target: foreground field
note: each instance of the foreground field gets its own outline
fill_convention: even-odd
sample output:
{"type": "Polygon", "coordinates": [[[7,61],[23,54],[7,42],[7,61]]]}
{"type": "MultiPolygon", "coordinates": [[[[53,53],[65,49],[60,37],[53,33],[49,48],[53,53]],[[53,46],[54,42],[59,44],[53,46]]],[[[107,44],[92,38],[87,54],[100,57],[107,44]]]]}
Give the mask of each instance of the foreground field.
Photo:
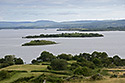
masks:
{"type": "MultiPolygon", "coordinates": [[[[9,78],[5,79],[0,81],[0,83],[12,83],[12,82],[16,83],[17,82],[13,82],[19,79],[20,78],[29,77],[34,76],[35,78],[43,74],[48,75],[48,76],[51,75],[59,77],[66,78],[70,77],[70,72],[66,71],[47,71],[47,65],[12,65],[14,66],[10,66],[5,68],[0,69],[0,71],[4,70],[11,71],[16,71],[16,73],[9,78]],[[62,73],[64,72],[67,72],[67,74],[62,73]]],[[[104,79],[102,80],[90,81],[89,78],[91,77],[85,77],[82,79],[77,79],[71,80],[69,81],[65,80],[64,83],[125,83],[125,78],[110,78],[110,76],[104,76],[104,79]]],[[[114,68],[110,69],[102,69],[108,71],[109,74],[111,75],[115,74],[120,75],[124,74],[124,71],[122,70],[125,70],[124,68],[114,68]],[[118,71],[121,70],[123,71],[118,71]],[[111,70],[113,71],[110,71],[111,70]]],[[[30,83],[28,82],[23,82],[24,83],[30,83]]],[[[21,82],[19,82],[19,83],[23,83],[21,82]]],[[[33,83],[35,83],[34,81],[33,83]]],[[[56,81],[55,83],[57,83],[56,81]]]]}

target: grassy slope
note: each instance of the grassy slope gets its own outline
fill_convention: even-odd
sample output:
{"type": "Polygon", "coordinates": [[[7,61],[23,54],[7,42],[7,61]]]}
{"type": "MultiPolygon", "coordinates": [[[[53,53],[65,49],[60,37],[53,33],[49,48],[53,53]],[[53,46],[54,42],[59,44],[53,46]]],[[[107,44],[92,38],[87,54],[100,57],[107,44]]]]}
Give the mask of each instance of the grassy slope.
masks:
{"type": "Polygon", "coordinates": [[[14,82],[12,81],[19,79],[17,78],[26,77],[34,76],[38,76],[44,73],[40,72],[34,73],[30,72],[32,70],[42,70],[40,69],[45,70],[47,66],[48,65],[12,65],[14,66],[10,66],[5,68],[0,69],[0,71],[3,70],[11,70],[24,71],[28,71],[28,73],[17,73],[11,77],[11,78],[0,81],[0,83],[7,83],[14,82]]]}
{"type": "Polygon", "coordinates": [[[35,70],[46,70],[47,66],[48,65],[12,65],[14,66],[10,66],[5,68],[0,69],[0,71],[3,70],[10,70],[23,71],[27,71],[29,72],[20,72],[15,74],[10,78],[0,81],[0,83],[8,83],[13,82],[13,81],[18,79],[22,77],[27,77],[34,76],[38,76],[44,73],[47,75],[52,75],[61,77],[65,77],[67,75],[61,75],[48,72],[31,72],[29,71],[35,70]]]}
{"type": "Polygon", "coordinates": [[[46,69],[47,65],[12,65],[14,66],[10,66],[5,68],[0,69],[0,71],[3,70],[15,70],[22,71],[22,70],[30,72],[32,70],[42,70],[46,69]]]}
{"type": "Polygon", "coordinates": [[[37,76],[43,73],[38,72],[40,73],[33,74],[35,73],[17,73],[10,78],[0,81],[0,83],[10,83],[22,77],[28,77],[33,76],[37,76]]]}

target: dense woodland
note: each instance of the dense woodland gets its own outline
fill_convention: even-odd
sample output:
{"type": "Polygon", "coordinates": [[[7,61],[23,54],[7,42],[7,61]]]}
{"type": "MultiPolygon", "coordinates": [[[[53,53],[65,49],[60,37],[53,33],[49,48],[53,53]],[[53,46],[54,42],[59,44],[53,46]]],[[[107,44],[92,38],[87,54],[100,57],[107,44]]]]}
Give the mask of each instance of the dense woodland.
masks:
{"type": "MultiPolygon", "coordinates": [[[[74,56],[70,54],[62,54],[55,56],[51,53],[44,51],[43,51],[39,57],[35,60],[32,60],[32,64],[37,64],[43,62],[51,62],[51,65],[49,65],[53,68],[52,69],[54,68],[55,69],[57,68],[53,67],[54,65],[53,65],[55,61],[55,67],[56,65],[57,67],[59,63],[60,64],[67,63],[67,61],[73,60],[77,61],[75,63],[71,64],[71,67],[70,65],[69,69],[74,70],[76,68],[82,67],[86,67],[90,69],[100,68],[105,67],[110,67],[121,66],[125,66],[125,59],[121,59],[118,55],[112,56],[114,57],[109,57],[106,52],[99,52],[95,51],[91,54],[87,53],[81,53],[78,55],[74,55],[74,56]]],[[[62,66],[60,65],[58,66],[60,67],[62,66]]],[[[64,69],[66,69],[65,67],[64,69]]],[[[64,68],[64,65],[63,66],[64,68]]],[[[58,71],[58,68],[57,69],[58,71]]]]}
{"type": "Polygon", "coordinates": [[[103,35],[102,34],[94,33],[63,33],[59,34],[45,34],[47,35],[43,34],[31,36],[27,36],[22,38],[42,38],[55,37],[103,37],[103,35]]]}

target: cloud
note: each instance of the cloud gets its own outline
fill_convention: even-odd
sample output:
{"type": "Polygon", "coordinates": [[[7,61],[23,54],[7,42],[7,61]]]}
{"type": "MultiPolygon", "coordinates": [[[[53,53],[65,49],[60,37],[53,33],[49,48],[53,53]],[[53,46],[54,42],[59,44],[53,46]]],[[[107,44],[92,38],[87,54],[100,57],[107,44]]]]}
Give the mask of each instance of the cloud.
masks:
{"type": "Polygon", "coordinates": [[[4,20],[3,17],[0,17],[0,20],[4,20]]]}
{"type": "Polygon", "coordinates": [[[43,19],[58,20],[56,21],[79,19],[97,19],[114,18],[124,18],[125,12],[124,13],[125,7],[125,0],[0,0],[0,16],[2,16],[0,20],[28,20],[43,19]]]}
{"type": "Polygon", "coordinates": [[[57,13],[51,13],[47,15],[77,15],[79,13],[69,12],[59,12],[57,13]]]}

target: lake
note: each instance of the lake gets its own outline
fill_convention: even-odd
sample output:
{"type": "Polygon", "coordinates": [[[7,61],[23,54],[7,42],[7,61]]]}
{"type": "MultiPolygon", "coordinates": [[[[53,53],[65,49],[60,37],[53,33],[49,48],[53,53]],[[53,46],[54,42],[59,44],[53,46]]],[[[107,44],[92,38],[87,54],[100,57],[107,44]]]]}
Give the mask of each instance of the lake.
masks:
{"type": "MultiPolygon", "coordinates": [[[[35,40],[33,39],[23,39],[21,38],[27,35],[33,35],[46,34],[50,34],[65,33],[63,32],[69,33],[69,31],[56,31],[56,29],[46,29],[48,30],[42,29],[16,29],[18,30],[11,29],[7,29],[5,30],[0,30],[0,58],[4,57],[6,55],[16,55],[16,57],[19,57],[23,59],[26,63],[30,63],[31,60],[39,56],[42,51],[48,51],[56,55],[59,54],[63,53],[76,54],[82,53],[84,52],[91,53],[94,51],[106,52],[110,55],[108,56],[113,56],[117,54],[118,55],[122,58],[125,58],[125,32],[123,31],[105,31],[91,32],[94,33],[99,33],[104,35],[104,37],[82,38],[38,38],[42,40],[42,39],[46,40],[55,41],[60,44],[51,45],[37,46],[26,46],[22,47],[21,45],[24,43],[28,42],[31,40],[35,40]]],[[[70,33],[73,32],[79,32],[77,31],[70,31],[70,33]]],[[[91,33],[89,32],[82,32],[85,33],[91,33]]]]}

